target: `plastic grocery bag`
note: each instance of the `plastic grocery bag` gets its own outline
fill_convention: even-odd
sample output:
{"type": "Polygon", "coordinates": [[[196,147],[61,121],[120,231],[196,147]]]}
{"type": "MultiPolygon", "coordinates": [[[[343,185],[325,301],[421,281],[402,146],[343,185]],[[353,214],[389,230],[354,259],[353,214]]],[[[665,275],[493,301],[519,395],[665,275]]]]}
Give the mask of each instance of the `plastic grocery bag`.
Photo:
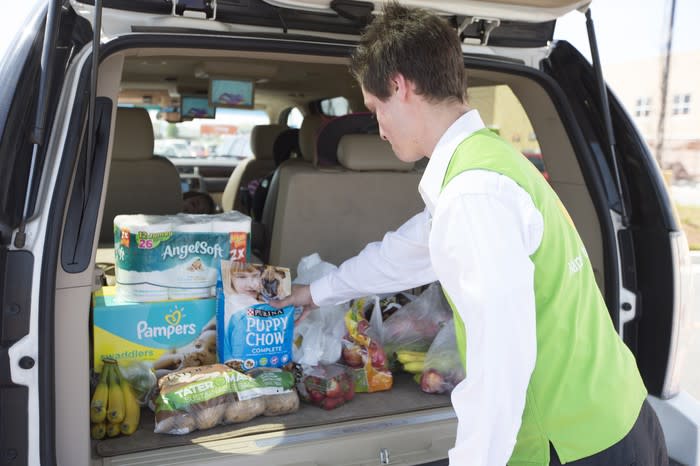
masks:
{"type": "Polygon", "coordinates": [[[350,308],[345,315],[345,324],[347,332],[342,341],[343,347],[343,362],[348,365],[354,380],[355,392],[373,392],[391,389],[393,382],[393,378],[387,364],[385,353],[377,336],[377,332],[372,328],[370,323],[365,317],[367,309],[372,307],[376,310],[375,315],[381,315],[378,309],[378,297],[372,296],[354,300],[350,308]]]}
{"type": "MultiPolygon", "coordinates": [[[[341,355],[341,339],[345,332],[344,317],[346,306],[337,305],[335,306],[325,306],[312,312],[303,320],[295,325],[293,352],[293,361],[304,366],[315,366],[319,364],[330,364],[338,361],[341,355]]],[[[308,285],[313,281],[337,269],[335,265],[322,261],[319,254],[315,253],[301,258],[297,270],[297,277],[292,284],[308,285]]]]}
{"type": "Polygon", "coordinates": [[[403,306],[383,322],[382,329],[382,343],[389,358],[393,360],[397,351],[404,350],[423,352],[427,351],[433,340],[444,324],[452,318],[452,312],[445,298],[439,283],[435,282],[414,300],[403,306]]]}
{"type": "Polygon", "coordinates": [[[454,388],[465,376],[465,370],[457,349],[454,320],[450,320],[449,322],[442,326],[430,347],[426,355],[422,374],[420,382],[421,390],[427,393],[450,393],[454,388]]]}
{"type": "Polygon", "coordinates": [[[297,385],[298,394],[303,400],[327,410],[333,409],[353,399],[355,394],[354,381],[348,367],[340,364],[332,364],[330,365],[322,365],[311,367],[304,367],[301,380],[297,385]]]}

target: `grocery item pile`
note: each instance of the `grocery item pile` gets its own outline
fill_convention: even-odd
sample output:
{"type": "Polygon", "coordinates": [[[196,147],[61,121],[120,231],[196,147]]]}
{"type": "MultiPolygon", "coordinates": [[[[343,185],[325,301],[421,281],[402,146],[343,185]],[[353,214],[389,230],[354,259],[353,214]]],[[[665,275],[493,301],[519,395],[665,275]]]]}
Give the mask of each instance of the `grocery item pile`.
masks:
{"type": "MultiPolygon", "coordinates": [[[[405,292],[392,295],[362,297],[341,305],[320,308],[301,322],[295,321],[301,310],[288,307],[278,309],[269,303],[291,294],[291,271],[283,267],[248,263],[249,224],[238,212],[220,216],[120,216],[115,219],[116,287],[104,287],[93,295],[93,365],[95,385],[91,403],[92,436],[97,439],[135,432],[140,416],[155,416],[154,433],[181,435],[222,425],[246,423],[257,417],[290,415],[305,405],[337,410],[358,397],[392,389],[397,370],[414,374],[416,388],[427,393],[449,393],[465,375],[455,345],[451,312],[437,283],[417,295],[405,292]],[[138,223],[145,220],[149,226],[144,232],[138,223]]],[[[294,283],[307,283],[336,268],[313,255],[301,260],[294,283]]]]}

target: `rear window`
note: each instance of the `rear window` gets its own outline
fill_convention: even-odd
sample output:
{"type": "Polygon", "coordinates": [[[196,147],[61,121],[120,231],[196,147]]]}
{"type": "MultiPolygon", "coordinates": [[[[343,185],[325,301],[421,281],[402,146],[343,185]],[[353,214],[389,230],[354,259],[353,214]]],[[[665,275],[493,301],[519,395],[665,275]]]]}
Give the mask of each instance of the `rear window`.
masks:
{"type": "Polygon", "coordinates": [[[151,107],[145,106],[151,118],[154,134],[154,154],[166,157],[173,160],[202,159],[214,160],[221,165],[236,165],[240,160],[253,156],[250,145],[250,137],[252,129],[255,125],[270,124],[270,119],[266,112],[259,110],[253,110],[222,108],[216,110],[215,118],[195,118],[188,121],[169,122],[164,119],[162,110],[158,106],[151,107]]]}
{"type": "Polygon", "coordinates": [[[189,121],[184,121],[176,123],[168,122],[159,118],[159,110],[149,110],[154,130],[154,153],[171,158],[182,158],[215,159],[224,164],[228,161],[234,164],[241,160],[252,156],[250,145],[250,135],[254,126],[271,123],[268,114],[261,110],[250,110],[223,108],[217,108],[215,118],[195,118],[189,121]]]}

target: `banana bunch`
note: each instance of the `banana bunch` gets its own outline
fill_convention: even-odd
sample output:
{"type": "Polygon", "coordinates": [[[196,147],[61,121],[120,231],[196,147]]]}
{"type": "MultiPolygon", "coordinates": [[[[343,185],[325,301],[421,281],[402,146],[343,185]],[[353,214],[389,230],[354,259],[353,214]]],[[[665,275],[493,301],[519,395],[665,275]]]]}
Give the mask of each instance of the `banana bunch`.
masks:
{"type": "Polygon", "coordinates": [[[122,374],[115,359],[105,359],[100,379],[93,393],[90,406],[91,437],[97,440],[106,437],[114,437],[120,434],[131,435],[137,430],[140,419],[140,408],[132,387],[122,374]]]}
{"type": "Polygon", "coordinates": [[[425,362],[426,352],[422,352],[405,350],[400,350],[396,352],[396,359],[403,365],[403,369],[407,372],[420,375],[423,371],[425,362]]]}

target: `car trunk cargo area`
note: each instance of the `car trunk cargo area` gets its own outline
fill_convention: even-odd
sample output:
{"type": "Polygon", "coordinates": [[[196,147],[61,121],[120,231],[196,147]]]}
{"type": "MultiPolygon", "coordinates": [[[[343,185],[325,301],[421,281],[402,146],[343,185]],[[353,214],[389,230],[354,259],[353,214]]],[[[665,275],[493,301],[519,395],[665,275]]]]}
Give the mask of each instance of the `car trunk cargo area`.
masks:
{"type": "Polygon", "coordinates": [[[270,432],[289,431],[297,428],[318,427],[349,421],[369,419],[398,414],[412,413],[451,406],[449,395],[429,394],[422,392],[409,374],[395,371],[393,388],[388,391],[356,394],[353,400],[330,411],[302,402],[297,412],[281,416],[260,416],[242,424],[222,425],[203,431],[196,431],[186,435],[154,434],[154,413],[146,408],[142,409],[140,429],[132,435],[93,441],[94,455],[101,457],[109,457],[164,448],[203,443],[270,432]]]}

